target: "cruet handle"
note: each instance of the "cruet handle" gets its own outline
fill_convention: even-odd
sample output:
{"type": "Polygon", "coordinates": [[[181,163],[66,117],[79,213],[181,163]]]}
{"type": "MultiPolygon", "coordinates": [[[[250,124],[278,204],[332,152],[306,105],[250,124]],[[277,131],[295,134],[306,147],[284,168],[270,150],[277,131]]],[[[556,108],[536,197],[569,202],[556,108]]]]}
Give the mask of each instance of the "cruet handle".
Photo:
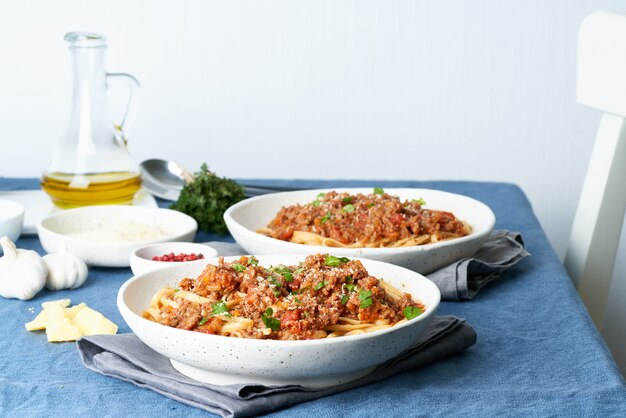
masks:
{"type": "Polygon", "coordinates": [[[107,81],[111,80],[115,83],[117,80],[130,88],[130,95],[124,116],[119,124],[115,124],[118,131],[120,131],[122,138],[126,143],[127,139],[125,135],[129,130],[134,120],[135,115],[140,96],[140,84],[134,76],[124,73],[107,73],[107,81]]]}

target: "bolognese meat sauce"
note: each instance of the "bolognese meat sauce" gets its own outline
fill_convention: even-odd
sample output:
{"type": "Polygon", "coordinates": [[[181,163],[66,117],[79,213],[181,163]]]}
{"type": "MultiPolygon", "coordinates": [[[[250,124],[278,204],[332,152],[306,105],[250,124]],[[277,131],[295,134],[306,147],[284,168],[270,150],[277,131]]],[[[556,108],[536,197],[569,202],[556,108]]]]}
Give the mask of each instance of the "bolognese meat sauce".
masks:
{"type": "Polygon", "coordinates": [[[409,317],[407,312],[417,315],[423,311],[424,305],[413,300],[410,295],[393,289],[395,293],[390,293],[389,286],[369,274],[360,261],[324,254],[310,255],[297,266],[281,265],[262,267],[254,257],[242,257],[235,261],[227,262],[220,256],[217,265],[210,265],[195,279],[185,278],[180,281],[177,289],[172,290],[170,301],[159,308],[159,313],[153,320],[169,326],[218,335],[231,319],[246,318],[252,321],[242,336],[253,338],[265,338],[292,340],[322,338],[328,336],[328,328],[338,324],[340,320],[367,323],[379,321],[392,325],[409,317]],[[182,297],[188,292],[199,297],[182,297]]]}
{"type": "Polygon", "coordinates": [[[364,245],[375,244],[382,246],[413,237],[428,235],[428,242],[435,242],[440,240],[468,235],[471,231],[468,225],[458,219],[450,212],[422,208],[423,200],[402,201],[397,197],[386,193],[380,189],[375,189],[373,194],[366,195],[360,194],[352,195],[344,192],[340,193],[335,191],[320,193],[315,201],[302,205],[298,204],[282,208],[267,226],[267,232],[271,237],[282,240],[291,240],[295,231],[310,232],[327,238],[331,238],[345,245],[360,243],[364,245]]]}

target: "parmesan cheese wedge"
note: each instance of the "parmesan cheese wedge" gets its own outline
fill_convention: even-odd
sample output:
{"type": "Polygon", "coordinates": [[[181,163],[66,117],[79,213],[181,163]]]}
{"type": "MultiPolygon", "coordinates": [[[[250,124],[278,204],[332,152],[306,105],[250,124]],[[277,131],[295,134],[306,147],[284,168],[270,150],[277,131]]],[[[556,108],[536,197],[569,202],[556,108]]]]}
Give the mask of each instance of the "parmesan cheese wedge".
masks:
{"type": "Polygon", "coordinates": [[[69,298],[68,299],[46,302],[42,304],[43,310],[31,321],[25,324],[27,331],[45,330],[47,336],[48,342],[53,342],[74,341],[83,336],[99,334],[116,334],[118,326],[109,320],[100,313],[90,308],[84,302],[69,308],[70,302],[69,298]]]}
{"type": "Polygon", "coordinates": [[[46,329],[46,334],[48,342],[55,342],[74,341],[82,336],[81,329],[75,325],[73,325],[69,319],[65,317],[63,317],[57,321],[47,324],[46,329]]]}
{"type": "Polygon", "coordinates": [[[69,306],[71,302],[70,299],[60,299],[62,300],[51,301],[45,302],[41,305],[44,310],[49,307],[56,306],[58,306],[62,308],[65,308],[69,306]]]}
{"type": "Polygon", "coordinates": [[[50,324],[58,322],[65,318],[64,309],[61,304],[55,304],[47,302],[42,305],[46,305],[43,310],[37,315],[34,320],[24,325],[28,331],[45,330],[48,324],[50,324]]]}
{"type": "Polygon", "coordinates": [[[109,320],[100,313],[86,306],[76,314],[72,322],[79,327],[84,335],[109,334],[116,334],[118,327],[114,323],[109,320]]]}
{"type": "Polygon", "coordinates": [[[79,305],[75,305],[71,307],[66,307],[64,310],[65,315],[69,320],[74,319],[77,314],[84,308],[87,306],[85,303],[80,303],[79,305]]]}

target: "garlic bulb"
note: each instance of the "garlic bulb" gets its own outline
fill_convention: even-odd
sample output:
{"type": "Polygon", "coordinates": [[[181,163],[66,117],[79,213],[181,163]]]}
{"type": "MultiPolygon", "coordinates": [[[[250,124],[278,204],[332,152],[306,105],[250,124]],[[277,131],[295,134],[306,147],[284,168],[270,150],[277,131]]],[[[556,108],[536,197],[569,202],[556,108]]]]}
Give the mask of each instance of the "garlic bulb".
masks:
{"type": "Polygon", "coordinates": [[[17,249],[14,243],[7,236],[3,236],[0,241],[4,254],[0,259],[0,295],[6,298],[15,298],[23,300],[28,300],[35,296],[44,286],[46,282],[47,268],[46,264],[37,252],[31,250],[17,249]]]}
{"type": "Polygon", "coordinates": [[[80,287],[87,279],[88,271],[87,265],[80,258],[69,252],[66,244],[61,244],[58,252],[46,255],[43,258],[48,268],[48,273],[45,286],[50,290],[73,289],[80,287]]]}

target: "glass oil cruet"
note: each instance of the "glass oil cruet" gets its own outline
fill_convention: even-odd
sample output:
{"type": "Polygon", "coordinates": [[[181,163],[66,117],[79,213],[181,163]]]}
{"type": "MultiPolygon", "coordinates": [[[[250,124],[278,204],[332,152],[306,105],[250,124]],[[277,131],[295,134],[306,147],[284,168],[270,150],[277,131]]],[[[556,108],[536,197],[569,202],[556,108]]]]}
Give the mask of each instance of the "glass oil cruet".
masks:
{"type": "Polygon", "coordinates": [[[131,203],[135,194],[141,188],[141,179],[138,165],[132,159],[127,149],[127,140],[125,135],[132,121],[138,100],[139,82],[129,74],[112,74],[105,71],[106,38],[99,34],[79,32],[73,32],[65,35],[64,39],[70,43],[73,71],[73,92],[70,122],[65,133],[53,154],[50,162],[41,179],[42,188],[49,195],[56,206],[63,208],[101,204],[124,204],[131,203]],[[108,83],[119,81],[130,87],[129,101],[122,122],[116,125],[111,118],[109,113],[107,93],[108,83]]]}

